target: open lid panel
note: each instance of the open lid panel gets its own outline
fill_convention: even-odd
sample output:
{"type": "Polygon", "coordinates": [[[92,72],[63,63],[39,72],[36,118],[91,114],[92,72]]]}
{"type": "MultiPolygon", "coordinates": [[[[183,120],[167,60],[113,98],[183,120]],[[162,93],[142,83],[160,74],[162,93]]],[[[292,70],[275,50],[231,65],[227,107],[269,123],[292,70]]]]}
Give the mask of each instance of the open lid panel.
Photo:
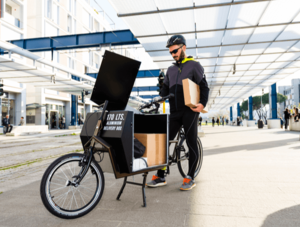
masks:
{"type": "Polygon", "coordinates": [[[107,110],[123,110],[125,109],[129,99],[135,80],[138,73],[141,62],[132,59],[109,51],[105,51],[102,62],[96,81],[91,97],[91,100],[99,105],[103,103],[107,100],[109,101],[108,105],[107,110]]]}

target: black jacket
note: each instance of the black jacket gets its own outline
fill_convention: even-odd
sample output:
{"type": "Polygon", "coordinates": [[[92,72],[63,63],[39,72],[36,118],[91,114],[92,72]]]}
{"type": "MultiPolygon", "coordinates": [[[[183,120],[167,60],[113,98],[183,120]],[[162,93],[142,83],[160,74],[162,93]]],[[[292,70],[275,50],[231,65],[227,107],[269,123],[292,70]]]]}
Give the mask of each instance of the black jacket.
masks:
{"type": "Polygon", "coordinates": [[[10,119],[9,118],[7,119],[8,118],[3,118],[2,123],[3,127],[4,126],[10,125],[10,119]]]}
{"type": "Polygon", "coordinates": [[[173,65],[168,68],[167,72],[162,89],[159,96],[166,96],[172,93],[176,96],[169,100],[170,106],[170,112],[174,112],[180,110],[190,109],[189,107],[185,106],[184,97],[183,91],[182,80],[188,78],[200,86],[200,103],[205,107],[208,100],[209,90],[207,82],[205,78],[204,69],[199,62],[194,60],[190,55],[189,57],[184,59],[181,63],[173,63],[173,65]]]}
{"type": "Polygon", "coordinates": [[[285,119],[289,119],[291,115],[289,115],[291,114],[286,111],[284,111],[284,117],[285,119]]]}

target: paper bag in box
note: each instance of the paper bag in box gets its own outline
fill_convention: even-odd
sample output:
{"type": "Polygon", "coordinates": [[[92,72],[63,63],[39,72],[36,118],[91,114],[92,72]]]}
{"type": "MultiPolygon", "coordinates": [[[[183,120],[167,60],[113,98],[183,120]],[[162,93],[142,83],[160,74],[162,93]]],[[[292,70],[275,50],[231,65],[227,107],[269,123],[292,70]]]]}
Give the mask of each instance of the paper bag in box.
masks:
{"type": "Polygon", "coordinates": [[[166,134],[150,134],[136,133],[135,132],[134,137],[140,141],[146,148],[145,152],[143,156],[147,158],[147,163],[149,167],[166,163],[166,134]]]}
{"type": "MultiPolygon", "coordinates": [[[[200,100],[200,90],[199,85],[195,83],[191,80],[187,78],[187,79],[182,80],[183,89],[184,95],[185,105],[192,108],[196,107],[196,104],[198,104],[200,100]]],[[[207,113],[207,111],[206,110],[202,110],[201,113],[207,113]]]]}

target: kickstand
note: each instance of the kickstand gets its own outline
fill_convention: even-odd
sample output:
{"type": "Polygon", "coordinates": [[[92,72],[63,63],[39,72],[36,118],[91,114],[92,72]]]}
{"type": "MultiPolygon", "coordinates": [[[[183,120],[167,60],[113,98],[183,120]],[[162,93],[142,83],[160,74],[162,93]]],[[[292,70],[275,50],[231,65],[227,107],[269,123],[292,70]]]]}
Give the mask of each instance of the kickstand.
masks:
{"type": "Polygon", "coordinates": [[[124,178],[123,184],[118,195],[116,199],[119,200],[120,200],[121,194],[122,194],[125,187],[127,183],[130,184],[141,186],[142,186],[143,203],[142,207],[146,207],[146,196],[145,189],[146,181],[148,173],[149,172],[147,172],[143,174],[143,183],[141,183],[143,184],[129,181],[127,181],[127,177],[124,178]]]}

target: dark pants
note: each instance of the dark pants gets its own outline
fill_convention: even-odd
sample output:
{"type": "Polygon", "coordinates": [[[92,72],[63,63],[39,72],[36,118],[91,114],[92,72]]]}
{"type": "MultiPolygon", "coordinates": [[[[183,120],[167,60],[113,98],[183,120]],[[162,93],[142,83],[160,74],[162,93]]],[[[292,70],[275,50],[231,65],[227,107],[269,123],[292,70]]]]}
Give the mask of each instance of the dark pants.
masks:
{"type": "MultiPolygon", "coordinates": [[[[197,164],[199,159],[197,141],[198,134],[197,133],[197,122],[199,115],[199,113],[194,112],[190,110],[183,110],[185,111],[180,111],[173,113],[170,114],[169,135],[169,140],[173,140],[177,134],[181,126],[183,125],[186,138],[186,142],[189,149],[189,168],[188,175],[193,179],[194,179],[194,175],[197,164]]],[[[164,177],[165,171],[163,170],[158,170],[157,175],[162,178],[164,177]]]]}
{"type": "Polygon", "coordinates": [[[62,123],[62,128],[65,129],[65,123],[62,123]]]}
{"type": "Polygon", "coordinates": [[[287,129],[289,119],[285,119],[285,129],[287,129]]]}
{"type": "Polygon", "coordinates": [[[12,125],[9,126],[5,125],[3,129],[4,134],[9,133],[12,131],[13,127],[12,125]]]}

